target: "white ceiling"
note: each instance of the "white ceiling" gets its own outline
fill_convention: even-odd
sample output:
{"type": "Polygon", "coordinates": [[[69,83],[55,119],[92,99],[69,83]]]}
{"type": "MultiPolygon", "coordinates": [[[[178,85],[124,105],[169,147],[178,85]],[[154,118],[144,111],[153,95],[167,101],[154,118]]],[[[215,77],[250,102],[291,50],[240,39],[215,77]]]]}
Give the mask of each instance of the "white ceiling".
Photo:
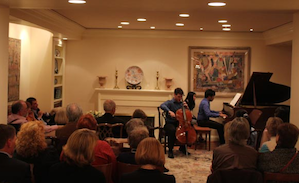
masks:
{"type": "Polygon", "coordinates": [[[21,9],[24,11],[32,9],[45,10],[51,10],[77,24],[87,29],[116,29],[121,21],[129,21],[131,25],[123,26],[123,29],[141,29],[149,30],[150,26],[155,26],[157,30],[186,30],[199,31],[199,27],[203,27],[205,31],[222,31],[222,27],[217,21],[220,19],[227,19],[228,23],[232,25],[232,32],[248,32],[251,27],[256,32],[263,32],[280,26],[292,22],[293,13],[299,11],[299,0],[226,0],[227,5],[224,7],[208,7],[209,0],[86,0],[87,4],[81,5],[68,4],[67,0],[0,0],[0,4],[8,6],[12,9],[21,9]],[[184,18],[178,17],[179,13],[190,13],[190,18],[184,18]],[[146,18],[147,22],[137,22],[136,18],[146,18]],[[184,23],[185,27],[177,27],[174,25],[178,22],[184,23]]]}

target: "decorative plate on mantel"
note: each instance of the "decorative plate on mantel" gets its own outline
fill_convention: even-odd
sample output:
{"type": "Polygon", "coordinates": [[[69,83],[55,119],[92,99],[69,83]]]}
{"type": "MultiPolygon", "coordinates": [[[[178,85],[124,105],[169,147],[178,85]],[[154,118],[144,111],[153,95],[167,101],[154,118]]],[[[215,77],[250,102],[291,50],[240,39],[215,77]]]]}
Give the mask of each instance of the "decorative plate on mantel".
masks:
{"type": "Polygon", "coordinates": [[[125,73],[125,79],[128,83],[132,85],[136,85],[140,83],[142,81],[143,77],[143,72],[141,68],[137,66],[132,66],[128,68],[125,73]]]}

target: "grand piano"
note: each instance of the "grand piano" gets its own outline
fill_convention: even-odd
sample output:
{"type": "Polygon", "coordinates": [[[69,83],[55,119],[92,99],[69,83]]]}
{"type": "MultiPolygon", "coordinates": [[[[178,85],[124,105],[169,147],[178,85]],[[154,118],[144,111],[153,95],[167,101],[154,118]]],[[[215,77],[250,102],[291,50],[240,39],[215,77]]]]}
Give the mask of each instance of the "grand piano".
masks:
{"type": "Polygon", "coordinates": [[[255,129],[260,130],[264,130],[266,122],[268,118],[274,116],[275,109],[280,106],[284,106],[288,108],[290,107],[286,105],[280,105],[278,104],[285,101],[290,98],[290,87],[283,85],[275,83],[269,81],[273,73],[253,72],[253,73],[247,86],[244,93],[237,103],[235,107],[227,103],[223,103],[223,111],[229,116],[225,120],[225,122],[231,121],[235,116],[235,112],[240,109],[244,109],[250,114],[254,109],[258,109],[263,112],[254,125],[255,129]]]}

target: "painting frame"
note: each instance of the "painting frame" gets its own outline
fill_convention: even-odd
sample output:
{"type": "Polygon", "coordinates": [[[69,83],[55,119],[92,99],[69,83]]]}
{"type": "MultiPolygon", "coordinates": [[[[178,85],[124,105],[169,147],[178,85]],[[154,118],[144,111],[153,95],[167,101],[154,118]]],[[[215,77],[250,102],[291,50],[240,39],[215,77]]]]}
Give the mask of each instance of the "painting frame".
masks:
{"type": "Polygon", "coordinates": [[[247,84],[249,80],[250,69],[251,49],[250,47],[211,47],[189,46],[188,53],[188,74],[189,72],[188,85],[189,91],[193,91],[199,96],[204,96],[204,91],[207,89],[212,89],[217,92],[217,96],[227,97],[231,97],[238,93],[243,93],[247,84]]]}

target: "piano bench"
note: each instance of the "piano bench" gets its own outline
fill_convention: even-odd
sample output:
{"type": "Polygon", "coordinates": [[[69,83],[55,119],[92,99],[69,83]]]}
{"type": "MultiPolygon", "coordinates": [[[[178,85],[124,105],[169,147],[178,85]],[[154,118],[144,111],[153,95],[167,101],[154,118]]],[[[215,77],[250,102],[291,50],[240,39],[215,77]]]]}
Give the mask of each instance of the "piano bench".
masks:
{"type": "Polygon", "coordinates": [[[197,149],[197,145],[199,144],[201,139],[199,138],[203,136],[201,135],[204,134],[205,136],[205,141],[204,139],[205,145],[205,149],[207,149],[207,141],[209,144],[208,149],[210,152],[211,142],[211,129],[207,127],[200,127],[197,125],[195,125],[193,126],[195,130],[197,135],[195,145],[195,150],[197,149]]]}

